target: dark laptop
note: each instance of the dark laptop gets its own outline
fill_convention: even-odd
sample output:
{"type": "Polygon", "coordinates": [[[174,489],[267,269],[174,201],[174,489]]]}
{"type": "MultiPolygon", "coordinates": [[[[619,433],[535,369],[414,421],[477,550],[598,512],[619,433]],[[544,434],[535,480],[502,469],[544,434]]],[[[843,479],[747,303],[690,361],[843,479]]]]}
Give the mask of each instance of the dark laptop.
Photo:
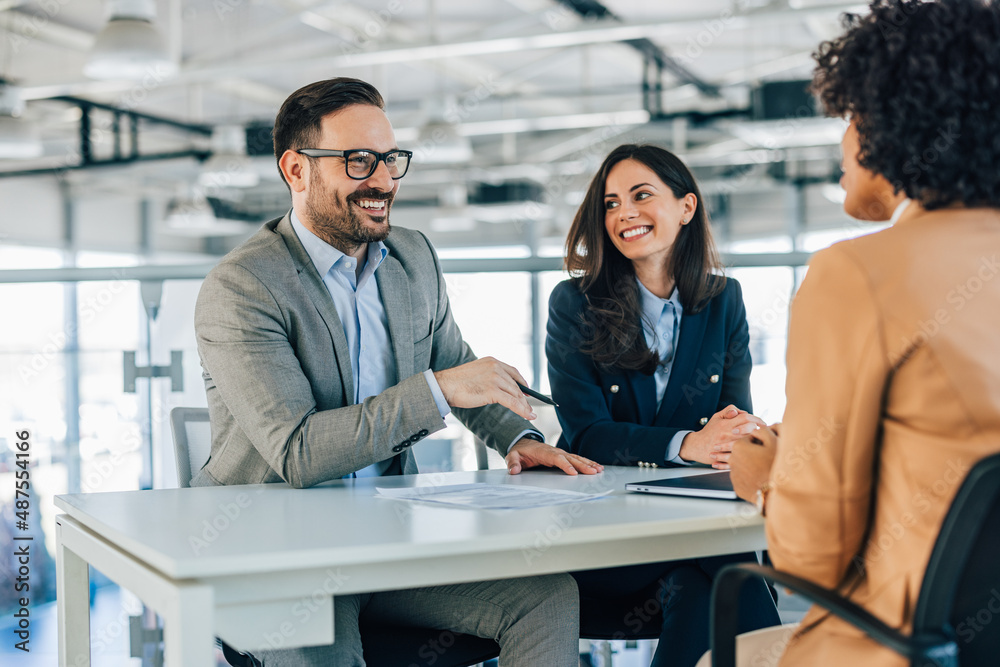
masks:
{"type": "Polygon", "coordinates": [[[626,490],[636,492],[703,498],[734,500],[738,499],[731,482],[729,470],[696,475],[642,482],[635,482],[626,484],[626,490]]]}

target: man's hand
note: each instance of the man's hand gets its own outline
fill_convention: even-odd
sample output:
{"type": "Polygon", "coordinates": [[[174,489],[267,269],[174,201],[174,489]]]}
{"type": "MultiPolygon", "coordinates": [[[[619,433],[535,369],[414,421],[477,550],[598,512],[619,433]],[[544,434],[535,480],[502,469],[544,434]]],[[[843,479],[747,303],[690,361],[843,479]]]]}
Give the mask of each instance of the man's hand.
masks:
{"type": "Polygon", "coordinates": [[[557,467],[570,475],[576,475],[580,472],[587,474],[595,474],[603,471],[603,466],[583,457],[565,451],[556,447],[540,442],[526,438],[522,438],[509,449],[505,460],[510,474],[518,474],[523,469],[539,466],[557,467]]]}
{"type": "Polygon", "coordinates": [[[528,385],[517,369],[490,357],[485,357],[462,365],[433,373],[449,406],[463,408],[474,408],[496,403],[504,406],[525,419],[534,420],[537,416],[516,384],[528,385]]]}
{"type": "Polygon", "coordinates": [[[761,419],[733,405],[729,405],[713,415],[707,424],[699,431],[688,434],[683,440],[679,453],[680,459],[707,464],[717,469],[723,470],[729,468],[730,454],[734,442],[759,427],[767,426],[761,419]]]}
{"type": "Polygon", "coordinates": [[[733,444],[732,454],[729,460],[731,468],[731,480],[738,496],[750,502],[755,502],[757,492],[768,482],[775,457],[779,438],[780,423],[770,427],[761,428],[733,444]]]}

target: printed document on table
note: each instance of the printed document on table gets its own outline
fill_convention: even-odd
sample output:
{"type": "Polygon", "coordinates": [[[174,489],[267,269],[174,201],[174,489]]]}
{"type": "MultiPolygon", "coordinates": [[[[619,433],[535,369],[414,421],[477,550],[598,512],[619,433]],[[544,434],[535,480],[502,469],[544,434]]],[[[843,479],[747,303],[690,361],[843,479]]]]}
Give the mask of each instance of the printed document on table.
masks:
{"type": "Polygon", "coordinates": [[[425,502],[474,509],[524,509],[590,501],[607,496],[612,490],[596,493],[589,493],[516,485],[501,485],[481,483],[395,488],[376,487],[379,494],[389,498],[425,502]]]}

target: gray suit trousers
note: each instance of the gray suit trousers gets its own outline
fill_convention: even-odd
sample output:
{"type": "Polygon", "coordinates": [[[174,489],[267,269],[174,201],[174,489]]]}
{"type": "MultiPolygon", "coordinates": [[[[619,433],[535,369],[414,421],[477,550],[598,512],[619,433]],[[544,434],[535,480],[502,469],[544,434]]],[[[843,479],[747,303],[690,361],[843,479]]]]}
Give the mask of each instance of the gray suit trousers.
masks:
{"type": "Polygon", "coordinates": [[[568,574],[552,575],[341,596],[334,599],[334,644],[324,646],[253,652],[268,667],[364,667],[358,619],[374,618],[392,624],[438,628],[442,630],[442,642],[427,647],[411,660],[412,665],[431,665],[446,657],[447,631],[496,639],[501,648],[500,663],[502,667],[574,667],[578,666],[579,606],[576,584],[568,574]]]}

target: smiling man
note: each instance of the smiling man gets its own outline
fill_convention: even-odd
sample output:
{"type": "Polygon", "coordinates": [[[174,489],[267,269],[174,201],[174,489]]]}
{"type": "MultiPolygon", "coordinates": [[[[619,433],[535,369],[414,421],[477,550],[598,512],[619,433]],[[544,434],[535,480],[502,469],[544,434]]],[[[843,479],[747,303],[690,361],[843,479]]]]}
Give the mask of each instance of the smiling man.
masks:
{"type": "MultiPolygon", "coordinates": [[[[535,465],[559,467],[569,474],[600,472],[601,465],[547,445],[527,420],[535,416],[516,383],[527,384],[516,369],[491,358],[476,359],[454,322],[438,260],[427,239],[418,232],[389,226],[390,209],[411,157],[397,146],[381,95],[371,85],[355,79],[339,78],[307,85],[287,98],[275,120],[274,145],[279,169],[292,194],[293,208],[285,217],[266,223],[258,233],[226,256],[206,278],[198,298],[195,321],[212,425],[212,455],[191,486],[283,482],[299,488],[346,477],[417,473],[411,445],[443,427],[449,411],[506,458],[511,474],[535,465]]],[[[578,604],[575,584],[568,574],[336,597],[334,645],[265,652],[266,665],[363,665],[358,617],[445,629],[498,639],[504,665],[577,665],[578,604]]]]}

